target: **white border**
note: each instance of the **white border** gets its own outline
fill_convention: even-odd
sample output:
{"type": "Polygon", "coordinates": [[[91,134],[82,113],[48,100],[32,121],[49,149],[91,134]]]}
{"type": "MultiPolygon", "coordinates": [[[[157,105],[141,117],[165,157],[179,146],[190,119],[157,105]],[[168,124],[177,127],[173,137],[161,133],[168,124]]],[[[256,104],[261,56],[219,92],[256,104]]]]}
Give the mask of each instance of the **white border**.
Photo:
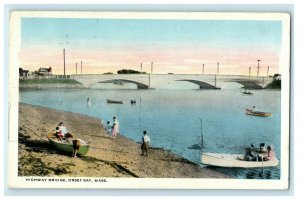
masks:
{"type": "Polygon", "coordinates": [[[290,31],[289,27],[290,21],[288,14],[280,13],[249,13],[241,12],[237,13],[215,12],[205,12],[205,13],[191,12],[104,12],[46,11],[17,11],[11,12],[10,19],[9,35],[10,39],[9,54],[9,155],[9,187],[18,188],[107,188],[154,189],[288,189],[289,149],[289,81],[290,51],[290,31]],[[237,20],[279,20],[283,22],[282,43],[282,53],[280,57],[281,65],[283,68],[281,72],[282,76],[281,113],[281,180],[248,180],[232,179],[228,180],[224,179],[189,179],[160,179],[151,178],[143,179],[111,178],[106,178],[108,182],[103,184],[87,183],[83,184],[48,182],[27,182],[25,177],[17,177],[18,164],[18,145],[17,141],[18,135],[18,128],[14,122],[18,121],[18,94],[19,90],[18,83],[18,70],[16,66],[19,66],[19,59],[18,54],[20,47],[20,27],[20,21],[22,17],[31,17],[82,18],[115,18],[138,19],[192,19],[237,20]]]}

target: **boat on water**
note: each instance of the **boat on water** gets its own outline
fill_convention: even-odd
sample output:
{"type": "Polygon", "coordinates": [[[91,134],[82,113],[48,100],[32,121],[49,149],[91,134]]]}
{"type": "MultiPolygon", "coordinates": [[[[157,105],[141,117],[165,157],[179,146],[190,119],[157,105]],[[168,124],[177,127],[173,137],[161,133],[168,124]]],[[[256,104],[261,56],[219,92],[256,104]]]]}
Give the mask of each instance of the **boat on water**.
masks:
{"type": "Polygon", "coordinates": [[[202,164],[220,167],[237,168],[254,168],[271,167],[275,167],[279,164],[279,160],[275,158],[274,160],[266,161],[244,161],[243,159],[243,155],[239,154],[230,154],[210,153],[202,153],[201,158],[201,160],[202,164]]]}
{"type": "Polygon", "coordinates": [[[272,115],[273,114],[269,112],[255,111],[251,109],[245,109],[245,113],[248,115],[256,116],[263,117],[268,117],[272,115]]]}
{"type": "Polygon", "coordinates": [[[253,93],[249,91],[245,91],[243,92],[242,93],[242,94],[247,95],[253,95],[253,93]]]}
{"type": "Polygon", "coordinates": [[[107,103],[121,104],[123,104],[123,101],[117,100],[115,100],[107,99],[107,103]]]}
{"type": "MultiPolygon", "coordinates": [[[[66,152],[73,153],[73,144],[68,142],[62,141],[57,140],[57,137],[56,137],[54,132],[50,132],[52,133],[47,134],[48,139],[51,145],[58,149],[66,152]]],[[[83,155],[87,154],[90,148],[90,146],[83,141],[84,140],[78,139],[80,140],[82,145],[81,145],[77,154],[82,155],[83,155]]]]}

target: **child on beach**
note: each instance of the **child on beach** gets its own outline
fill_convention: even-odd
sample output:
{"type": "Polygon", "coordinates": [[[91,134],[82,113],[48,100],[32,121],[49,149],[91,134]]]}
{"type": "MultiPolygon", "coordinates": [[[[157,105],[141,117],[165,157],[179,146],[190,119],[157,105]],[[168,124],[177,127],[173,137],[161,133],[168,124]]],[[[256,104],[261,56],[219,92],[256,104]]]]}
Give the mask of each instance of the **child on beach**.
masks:
{"type": "Polygon", "coordinates": [[[56,131],[55,134],[58,140],[61,141],[62,141],[63,137],[63,135],[59,127],[56,127],[56,131]]]}
{"type": "Polygon", "coordinates": [[[105,126],[105,130],[107,134],[110,134],[112,130],[112,126],[110,125],[110,121],[107,121],[106,125],[105,126]]]}
{"type": "Polygon", "coordinates": [[[78,139],[74,139],[73,142],[73,152],[72,157],[75,158],[77,157],[77,152],[79,151],[81,144],[80,140],[78,139]]]}
{"type": "Polygon", "coordinates": [[[116,137],[119,132],[119,125],[118,121],[116,117],[113,117],[113,121],[112,132],[112,137],[115,138],[116,138],[116,137]]]}

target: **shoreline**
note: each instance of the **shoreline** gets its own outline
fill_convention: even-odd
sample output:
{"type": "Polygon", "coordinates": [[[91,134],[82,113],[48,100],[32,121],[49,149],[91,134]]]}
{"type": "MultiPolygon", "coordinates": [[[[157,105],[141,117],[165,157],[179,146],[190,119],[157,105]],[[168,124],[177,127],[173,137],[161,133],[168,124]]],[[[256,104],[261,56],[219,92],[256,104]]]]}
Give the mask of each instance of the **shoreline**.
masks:
{"type": "Polygon", "coordinates": [[[85,87],[79,84],[20,84],[19,87],[20,90],[33,89],[86,89],[85,87]]]}
{"type": "Polygon", "coordinates": [[[118,135],[116,139],[113,139],[106,134],[100,119],[80,114],[37,106],[23,103],[19,103],[19,124],[18,139],[19,165],[18,176],[44,176],[49,177],[53,176],[76,177],[116,177],[139,178],[234,178],[217,171],[200,166],[165,149],[152,147],[149,150],[149,156],[141,156],[141,151],[140,144],[122,135],[118,135]],[[74,159],[67,153],[59,151],[50,145],[47,139],[46,135],[54,129],[60,121],[63,121],[68,130],[77,137],[82,139],[89,143],[91,148],[86,156],[82,156],[74,159]]]}

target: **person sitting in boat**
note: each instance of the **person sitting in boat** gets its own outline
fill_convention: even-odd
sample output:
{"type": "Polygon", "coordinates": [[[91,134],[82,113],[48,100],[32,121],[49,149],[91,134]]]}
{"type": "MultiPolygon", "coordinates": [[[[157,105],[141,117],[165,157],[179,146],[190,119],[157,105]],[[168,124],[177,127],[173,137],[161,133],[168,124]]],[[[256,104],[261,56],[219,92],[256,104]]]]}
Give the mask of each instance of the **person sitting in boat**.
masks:
{"type": "Polygon", "coordinates": [[[244,156],[244,160],[247,161],[256,161],[257,155],[256,157],[254,146],[252,143],[251,146],[246,148],[244,156]]]}
{"type": "Polygon", "coordinates": [[[275,160],[276,156],[275,152],[272,150],[271,146],[268,146],[267,149],[267,153],[268,151],[267,156],[266,156],[262,159],[265,161],[270,161],[275,160]]]}
{"type": "Polygon", "coordinates": [[[73,135],[70,133],[69,132],[66,127],[65,127],[63,122],[60,122],[58,126],[62,134],[64,139],[73,138],[73,135]]]}
{"type": "Polygon", "coordinates": [[[56,131],[55,134],[58,140],[61,141],[62,141],[63,137],[63,135],[59,127],[56,127],[56,131]]]}
{"type": "Polygon", "coordinates": [[[254,112],[256,112],[256,107],[254,105],[252,108],[253,113],[254,112]]]}
{"type": "Polygon", "coordinates": [[[107,122],[104,128],[105,128],[106,133],[109,134],[110,134],[112,130],[112,126],[110,125],[110,121],[107,121],[107,122]]]}
{"type": "Polygon", "coordinates": [[[258,161],[262,161],[265,156],[267,156],[268,151],[267,150],[265,146],[265,143],[261,143],[259,148],[258,155],[258,161]]]}

